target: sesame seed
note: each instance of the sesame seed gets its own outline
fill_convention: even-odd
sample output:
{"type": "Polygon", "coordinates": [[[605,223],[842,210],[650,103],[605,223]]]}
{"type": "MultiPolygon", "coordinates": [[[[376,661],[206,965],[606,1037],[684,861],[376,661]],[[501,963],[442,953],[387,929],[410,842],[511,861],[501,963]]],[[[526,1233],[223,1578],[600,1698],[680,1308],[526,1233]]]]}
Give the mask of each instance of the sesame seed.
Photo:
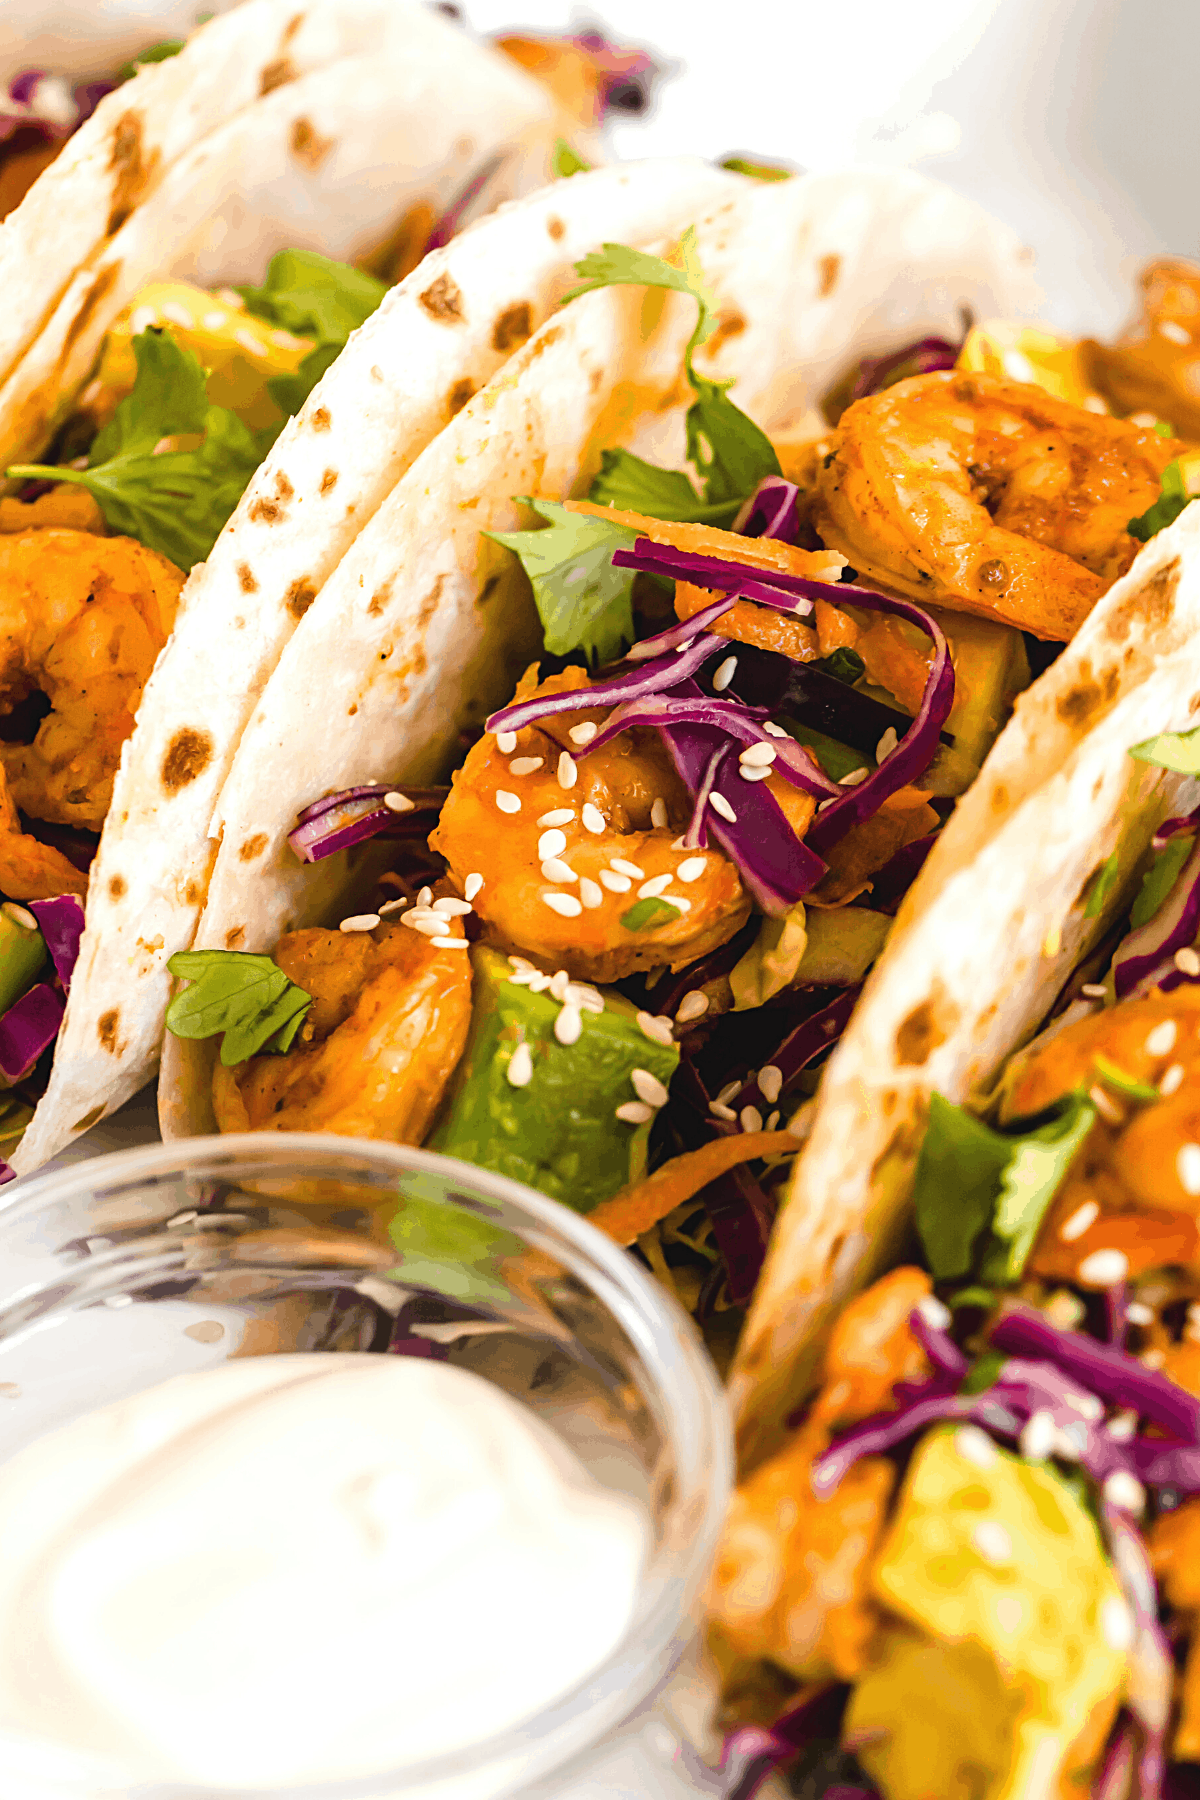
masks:
{"type": "Polygon", "coordinates": [[[707,860],[705,856],[694,856],[688,858],[680,864],[676,872],[678,879],[689,884],[697,880],[704,874],[707,860]]]}
{"type": "Polygon", "coordinates": [[[777,753],[772,745],[759,741],[744,748],[739,755],[739,761],[742,765],[768,768],[774,763],[777,753]]]}
{"type": "Polygon", "coordinates": [[[555,1021],[554,1034],[557,1041],[564,1046],[570,1046],[577,1042],[582,1033],[582,1017],[578,1007],[564,1003],[555,1021]]]}
{"type": "Polygon", "coordinates": [[[765,1122],[765,1128],[768,1132],[772,1132],[777,1129],[781,1117],[781,1113],[779,1109],[775,1109],[769,1115],[765,1122]]]}
{"type": "Polygon", "coordinates": [[[684,996],[676,1012],[676,1022],[687,1023],[704,1016],[709,1009],[710,1002],[708,996],[700,990],[693,990],[684,996]]]}
{"type": "Polygon", "coordinates": [[[588,984],[571,982],[566,989],[566,998],[570,1003],[597,1014],[603,1013],[605,1009],[604,999],[597,989],[588,984]]]}
{"type": "Polygon", "coordinates": [[[544,759],[540,757],[514,757],[509,764],[510,773],[518,778],[535,773],[543,767],[544,759]]]}
{"type": "Polygon", "coordinates": [[[25,908],[12,901],[8,901],[0,908],[10,919],[13,923],[26,930],[37,931],[38,927],[36,917],[25,908]]]}
{"type": "Polygon", "coordinates": [[[1126,1114],[1122,1106],[1100,1084],[1094,1084],[1088,1091],[1088,1097],[1098,1113],[1109,1125],[1116,1127],[1123,1126],[1126,1120],[1126,1114]]]}
{"type": "Polygon", "coordinates": [[[567,999],[567,990],[569,983],[569,977],[565,969],[558,969],[550,978],[550,985],[549,990],[553,998],[561,1004],[565,1003],[567,999]]]}
{"type": "Polygon", "coordinates": [[[415,809],[415,803],[402,793],[392,791],[385,794],[383,798],[384,804],[387,809],[398,814],[408,813],[415,809]]]}
{"type": "Polygon", "coordinates": [[[1097,1202],[1090,1200],[1080,1206],[1061,1227],[1059,1234],[1061,1240],[1069,1243],[1075,1241],[1085,1233],[1099,1215],[1100,1208],[1097,1202]]]}
{"type": "Polygon", "coordinates": [[[671,1022],[668,1018],[652,1015],[645,1011],[637,1011],[636,1021],[643,1034],[648,1038],[661,1045],[668,1046],[674,1043],[671,1022]]]}
{"type": "Polygon", "coordinates": [[[898,744],[898,737],[894,726],[889,726],[881,736],[876,747],[876,763],[881,763],[889,757],[895,750],[898,744]]]}
{"type": "Polygon", "coordinates": [[[1082,996],[1091,999],[1105,999],[1108,991],[1103,983],[1083,983],[1080,990],[1082,996]]]}
{"type": "Polygon", "coordinates": [[[1147,1054],[1153,1057],[1166,1057],[1175,1048],[1178,1032],[1177,1023],[1172,1019],[1164,1019],[1152,1029],[1145,1040],[1145,1049],[1147,1054]]]}
{"type": "Polygon", "coordinates": [[[585,877],[580,879],[580,897],[585,908],[593,910],[601,906],[604,900],[604,893],[598,883],[585,877]]]}
{"type": "Polygon", "coordinates": [[[505,790],[498,790],[496,794],[496,804],[501,811],[507,814],[517,814],[521,809],[521,802],[518,796],[505,790]]]}
{"type": "Polygon", "coordinates": [[[1138,1418],[1136,1411],[1126,1410],[1113,1417],[1106,1426],[1106,1435],[1115,1442],[1129,1442],[1137,1432],[1138,1418]]]}
{"type": "Polygon", "coordinates": [[[627,893],[633,885],[628,877],[613,873],[610,869],[599,870],[599,880],[609,891],[617,893],[627,893]]]}
{"type": "Polygon", "coordinates": [[[637,1101],[623,1103],[615,1109],[615,1117],[623,1122],[635,1125],[645,1124],[652,1118],[654,1109],[645,1103],[637,1101]]]}
{"type": "Polygon", "coordinates": [[[1142,1352],[1138,1359],[1143,1366],[1153,1371],[1158,1371],[1164,1366],[1166,1359],[1165,1352],[1160,1349],[1153,1348],[1142,1352]]]}
{"type": "Polygon", "coordinates": [[[1050,1456],[1055,1446],[1056,1430],[1052,1413],[1047,1410],[1037,1410],[1032,1414],[1020,1433],[1019,1448],[1022,1456],[1031,1461],[1045,1460],[1050,1456]]]}
{"type": "Polygon", "coordinates": [[[432,888],[427,885],[420,887],[416,900],[416,905],[421,908],[429,908],[433,899],[432,888]]]}
{"type": "Polygon", "coordinates": [[[974,1547],[983,1560],[995,1566],[1011,1563],[1013,1555],[1011,1539],[1005,1527],[997,1520],[982,1520],[976,1525],[971,1534],[974,1547]]]}
{"type": "Polygon", "coordinates": [[[1051,1295],[1044,1308],[1047,1318],[1057,1327],[1062,1330],[1069,1330],[1078,1325],[1085,1315],[1086,1309],[1078,1296],[1065,1289],[1060,1289],[1051,1295]]]}
{"type": "Polygon", "coordinates": [[[737,815],[728,800],[722,794],[713,792],[709,797],[709,803],[716,812],[729,823],[737,823],[737,815]]]}
{"type": "Polygon", "coordinates": [[[427,936],[433,936],[445,932],[446,924],[444,917],[424,910],[414,909],[403,916],[400,921],[401,925],[427,936]]]}
{"type": "Polygon", "coordinates": [[[923,1296],[918,1302],[915,1309],[930,1327],[944,1332],[952,1323],[952,1315],[949,1310],[936,1296],[931,1294],[923,1296]]]}
{"type": "Polygon", "coordinates": [[[1175,952],[1174,959],[1175,966],[1180,972],[1193,977],[1200,976],[1200,957],[1194,948],[1181,948],[1175,952]]]}
{"type": "Polygon", "coordinates": [[[737,1080],[732,1080],[719,1091],[716,1097],[719,1102],[726,1103],[739,1092],[744,1083],[737,1080]]]}
{"type": "Polygon", "coordinates": [[[739,659],[735,656],[729,656],[722,661],[713,675],[712,684],[714,691],[721,692],[728,688],[736,673],[739,659]]]}
{"type": "Polygon", "coordinates": [[[551,857],[543,860],[541,864],[541,871],[545,881],[569,884],[575,883],[578,878],[575,872],[561,858],[551,857]]]}
{"type": "Polygon", "coordinates": [[[789,735],[785,729],[772,722],[764,722],[763,729],[766,734],[779,739],[787,738],[789,735]]]}
{"type": "Polygon", "coordinates": [[[668,1089],[652,1072],[641,1068],[635,1068],[631,1073],[630,1079],[638,1098],[656,1110],[665,1105],[668,1099],[668,1089]]]}
{"type": "Polygon", "coordinates": [[[1139,1326],[1148,1326],[1154,1323],[1154,1313],[1151,1307],[1142,1302],[1134,1301],[1129,1303],[1126,1309],[1126,1315],[1129,1323],[1139,1326]]]}
{"type": "Polygon", "coordinates": [[[497,734],[497,746],[502,754],[510,754],[515,750],[517,742],[517,733],[513,731],[502,731],[497,734]]]}
{"type": "Polygon", "coordinates": [[[684,654],[695,642],[695,634],[684,639],[676,648],[676,654],[684,654]]]}
{"type": "Polygon", "coordinates": [[[402,897],[384,902],[378,909],[381,917],[389,916],[404,909],[408,904],[407,900],[402,897]]]}
{"type": "Polygon", "coordinates": [[[442,949],[469,949],[469,944],[465,937],[445,936],[431,937],[430,943],[435,947],[442,949]]]}
{"type": "Polygon", "coordinates": [[[530,973],[534,972],[534,965],[524,958],[516,954],[510,954],[508,958],[511,967],[518,971],[530,973]]]}
{"type": "Polygon", "coordinates": [[[585,721],[570,728],[568,734],[574,744],[580,747],[587,745],[596,736],[598,729],[597,723],[592,721],[585,721]]]}
{"type": "Polygon", "coordinates": [[[1061,949],[1062,943],[1062,934],[1061,925],[1056,923],[1049,927],[1044,937],[1041,948],[1043,957],[1050,959],[1057,957],[1061,949]]]}
{"type": "Polygon", "coordinates": [[[656,797],[651,806],[651,823],[654,828],[659,829],[667,828],[669,823],[669,817],[665,801],[662,797],[656,797]]]}
{"type": "Polygon", "coordinates": [[[1101,1605],[1101,1625],[1104,1638],[1111,1649],[1118,1652],[1125,1652],[1132,1648],[1136,1634],[1132,1613],[1124,1600],[1116,1594],[1109,1594],[1101,1605]]]}
{"type": "Polygon", "coordinates": [[[463,917],[469,915],[472,909],[468,902],[451,896],[447,896],[435,900],[432,905],[432,911],[450,917],[463,917]]]}
{"type": "Polygon", "coordinates": [[[603,815],[592,802],[586,802],[583,807],[581,816],[584,827],[588,832],[594,835],[601,835],[606,830],[606,822],[603,815]]]}
{"type": "Polygon", "coordinates": [[[998,1453],[991,1439],[977,1426],[967,1425],[956,1431],[954,1441],[960,1455],[978,1469],[984,1470],[992,1468],[998,1460],[998,1453]]]}
{"type": "Polygon", "coordinates": [[[551,829],[542,833],[538,842],[538,855],[540,859],[559,856],[565,849],[568,841],[563,832],[557,829],[551,829]]]}
{"type": "Polygon", "coordinates": [[[1165,1072],[1159,1085],[1160,1096],[1168,1097],[1177,1091],[1183,1082],[1185,1074],[1183,1065],[1176,1063],[1169,1067],[1165,1072]]]}
{"type": "Polygon", "coordinates": [[[1193,1343],[1200,1342],[1200,1305],[1193,1303],[1188,1307],[1183,1335],[1186,1340],[1193,1343]]]}
{"type": "Polygon", "coordinates": [[[727,1105],[719,1101],[715,1100],[709,1103],[709,1111],[712,1115],[725,1122],[736,1122],[737,1114],[727,1105]]]}
{"type": "Polygon", "coordinates": [[[1104,1418],[1104,1406],[1097,1396],[1089,1393],[1080,1393],[1070,1392],[1064,1395],[1069,1405],[1086,1419],[1093,1423],[1098,1423],[1104,1418]]]}
{"type": "Polygon", "coordinates": [[[573,789],[578,779],[578,769],[570,754],[563,750],[559,756],[557,768],[557,778],[559,786],[565,790],[573,789]]]}
{"type": "Polygon", "coordinates": [[[562,917],[575,917],[580,916],[582,909],[581,902],[573,895],[555,892],[542,895],[543,902],[562,917]]]}
{"type": "Polygon", "coordinates": [[[673,878],[671,873],[654,877],[643,882],[638,891],[638,898],[653,898],[662,895],[670,885],[673,878]]]}
{"type": "Polygon", "coordinates": [[[482,875],[478,873],[469,873],[466,878],[464,884],[464,896],[468,902],[473,902],[485,884],[482,875]]]}
{"type": "Polygon", "coordinates": [[[573,808],[556,808],[540,816],[536,822],[539,828],[559,826],[574,822],[576,815],[573,808]]]}
{"type": "Polygon", "coordinates": [[[527,1086],[532,1079],[533,1071],[532,1054],[528,1044],[522,1041],[512,1053],[506,1071],[506,1076],[510,1085],[519,1088],[527,1086]]]}
{"type": "Polygon", "coordinates": [[[1186,328],[1170,318],[1158,322],[1157,327],[1159,334],[1181,347],[1189,346],[1193,340],[1186,328]]]}
{"type": "Polygon", "coordinates": [[[1184,1192],[1191,1196],[1200,1195],[1200,1144],[1189,1142],[1180,1147],[1176,1159],[1176,1172],[1184,1192]]]}
{"type": "Polygon", "coordinates": [[[758,1085],[767,1103],[773,1106],[778,1099],[782,1086],[782,1072],[776,1065],[767,1064],[758,1073],[758,1085]]]}
{"type": "Polygon", "coordinates": [[[741,1130],[748,1133],[757,1132],[763,1130],[763,1120],[762,1115],[758,1108],[752,1105],[748,1105],[742,1108],[738,1116],[741,1130]]]}
{"type": "Polygon", "coordinates": [[[1064,1428],[1055,1430],[1054,1450],[1056,1455],[1068,1461],[1078,1461],[1087,1447],[1087,1427],[1081,1421],[1071,1421],[1064,1428]]]}
{"type": "Polygon", "coordinates": [[[772,772],[770,768],[739,764],[739,774],[741,779],[751,782],[763,781],[769,778],[772,772]]]}
{"type": "Polygon", "coordinates": [[[376,913],[368,913],[349,917],[341,921],[339,928],[343,933],[370,931],[380,923],[380,915],[376,913]]]}
{"type": "Polygon", "coordinates": [[[869,769],[864,767],[850,772],[839,781],[838,785],[842,787],[854,787],[866,781],[870,773],[869,769]]]}
{"type": "Polygon", "coordinates": [[[1130,1471],[1118,1470],[1111,1473],[1103,1483],[1102,1496],[1105,1501],[1115,1507],[1139,1517],[1145,1510],[1146,1494],[1141,1482],[1130,1471]]]}
{"type": "Polygon", "coordinates": [[[1101,1288],[1109,1288],[1123,1281],[1128,1273],[1128,1258],[1123,1252],[1113,1249],[1102,1249],[1094,1252],[1083,1260],[1077,1271],[1078,1279],[1086,1285],[1101,1288]]]}
{"type": "Polygon", "coordinates": [[[644,869],[629,861],[615,857],[612,861],[611,866],[615,871],[632,879],[640,880],[645,877],[644,869]]]}

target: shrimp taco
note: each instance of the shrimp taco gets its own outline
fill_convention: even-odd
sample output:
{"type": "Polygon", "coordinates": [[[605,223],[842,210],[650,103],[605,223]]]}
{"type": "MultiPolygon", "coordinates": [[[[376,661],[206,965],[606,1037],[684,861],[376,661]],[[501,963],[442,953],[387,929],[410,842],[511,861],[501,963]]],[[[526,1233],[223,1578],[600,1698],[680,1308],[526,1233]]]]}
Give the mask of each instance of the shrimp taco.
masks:
{"type": "Polygon", "coordinates": [[[9,1146],[20,1136],[48,1073],[50,1091],[11,1166],[24,1172],[117,1106],[153,1073],[162,1026],[165,956],[189,941],[206,883],[210,810],[244,720],[309,596],[406,464],[539,322],[597,229],[652,235],[738,178],[683,161],[636,185],[599,170],[503,233],[526,260],[509,272],[488,241],[453,237],[475,210],[545,181],[569,124],[555,99],[505,57],[421,7],[317,5],[304,14],[251,0],[104,99],[0,230],[0,265],[26,268],[0,333],[0,434],[12,491],[1,503],[8,620],[0,884],[23,949],[0,993],[9,1146]],[[400,286],[341,377],[335,412],[326,383],[291,427],[350,335],[375,314],[393,279],[432,241],[446,242],[420,287],[400,286]],[[46,900],[70,923],[70,946],[44,981],[52,949],[29,908],[46,900]],[[138,162],[138,182],[113,174],[119,151],[138,162]],[[98,861],[95,837],[111,813],[113,823],[98,861]],[[40,233],[51,242],[46,257],[29,254],[40,233]],[[156,682],[142,691],[167,639],[156,682]]]}
{"type": "MultiPolygon", "coordinates": [[[[1195,1080],[1200,1027],[1200,667],[1194,647],[1196,521],[1189,513],[1148,552],[1158,591],[1176,594],[1177,645],[1004,820],[994,839],[954,874],[881,965],[827,1073],[818,1119],[760,1287],[741,1360],[743,1417],[780,1399],[767,1382],[753,1388],[771,1316],[793,1307],[805,1319],[830,1278],[816,1196],[845,1244],[869,1226],[901,1261],[887,1272],[876,1253],[845,1256],[877,1279],[840,1314],[780,1443],[745,1479],[731,1510],[712,1592],[713,1644],[725,1673],[730,1719],[771,1728],[736,1738],[760,1775],[803,1754],[810,1789],[914,1800],[1042,1794],[1162,1796],[1190,1792],[1200,1751],[1200,1140],[1195,1080]],[[872,1214],[847,1211],[848,1182],[830,1176],[832,1131],[858,1150],[875,1185],[872,1214]],[[917,1005],[928,1008],[922,1057],[896,1058],[893,1039],[917,1005]],[[970,940],[954,923],[966,883],[974,900],[970,940]]],[[[1076,664],[1102,650],[1091,620],[1061,659],[1076,664]]],[[[951,822],[936,858],[948,857],[960,821],[951,822]]],[[[1109,600],[1131,598],[1128,577],[1109,600]]]]}

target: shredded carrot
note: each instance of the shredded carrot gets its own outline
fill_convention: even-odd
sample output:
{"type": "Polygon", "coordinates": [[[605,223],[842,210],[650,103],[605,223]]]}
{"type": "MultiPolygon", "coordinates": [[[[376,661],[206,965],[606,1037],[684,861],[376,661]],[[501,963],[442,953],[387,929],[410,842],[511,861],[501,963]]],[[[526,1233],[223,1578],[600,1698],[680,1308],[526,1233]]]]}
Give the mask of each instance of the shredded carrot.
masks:
{"type": "Polygon", "coordinates": [[[798,1151],[802,1142],[787,1131],[763,1131],[718,1138],[696,1150],[680,1155],[640,1182],[629,1186],[588,1214],[589,1221],[620,1244],[627,1246],[714,1180],[745,1161],[798,1151]]]}
{"type": "Polygon", "coordinates": [[[767,570],[784,572],[836,583],[846,560],[838,553],[826,551],[810,552],[776,539],[748,537],[699,523],[662,520],[584,501],[567,501],[567,510],[598,517],[639,532],[656,543],[668,545],[689,553],[713,556],[767,570]]]}

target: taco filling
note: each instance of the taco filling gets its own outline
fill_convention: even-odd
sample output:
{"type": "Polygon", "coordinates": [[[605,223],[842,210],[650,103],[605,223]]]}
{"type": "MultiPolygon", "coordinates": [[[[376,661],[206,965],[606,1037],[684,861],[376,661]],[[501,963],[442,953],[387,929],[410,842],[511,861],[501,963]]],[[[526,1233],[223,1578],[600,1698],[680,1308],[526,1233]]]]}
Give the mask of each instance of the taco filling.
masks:
{"type": "Polygon", "coordinates": [[[497,536],[529,574],[546,651],[468,749],[447,789],[366,784],[313,798],[290,834],[293,856],[312,864],[367,845],[378,858],[358,909],[333,926],[288,932],[269,955],[200,948],[171,958],[184,986],[167,1014],[177,1038],[214,1040],[210,1115],[220,1129],[322,1129],[430,1145],[520,1179],[585,1212],[640,1255],[697,1316],[722,1361],[758,1277],[783,1175],[808,1126],[809,1100],[910,884],[1024,688],[1133,562],[1185,447],[1164,427],[976,367],[975,345],[913,344],[847,373],[824,418],[773,442],[691,359],[718,320],[689,232],[674,263],[614,244],[579,265],[584,286],[663,286],[694,295],[700,315],[685,357],[689,470],[668,470],[610,448],[584,500],[527,499],[530,529],[497,536]]]}

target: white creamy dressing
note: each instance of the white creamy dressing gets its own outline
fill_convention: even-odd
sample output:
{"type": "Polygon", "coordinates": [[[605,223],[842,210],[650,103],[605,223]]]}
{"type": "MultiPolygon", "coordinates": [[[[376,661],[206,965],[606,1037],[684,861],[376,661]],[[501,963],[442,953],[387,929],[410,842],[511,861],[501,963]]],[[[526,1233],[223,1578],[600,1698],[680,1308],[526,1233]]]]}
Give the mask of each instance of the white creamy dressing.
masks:
{"type": "Polygon", "coordinates": [[[649,1517],[637,1503],[600,1486],[580,1461],[520,1404],[471,1371],[429,1360],[373,1355],[295,1354],[254,1357],[183,1375],[71,1422],[16,1455],[0,1473],[0,1727],[115,1758],[135,1776],[228,1787],[369,1776],[459,1751],[536,1714],[601,1666],[630,1625],[650,1545],[649,1517]]]}

